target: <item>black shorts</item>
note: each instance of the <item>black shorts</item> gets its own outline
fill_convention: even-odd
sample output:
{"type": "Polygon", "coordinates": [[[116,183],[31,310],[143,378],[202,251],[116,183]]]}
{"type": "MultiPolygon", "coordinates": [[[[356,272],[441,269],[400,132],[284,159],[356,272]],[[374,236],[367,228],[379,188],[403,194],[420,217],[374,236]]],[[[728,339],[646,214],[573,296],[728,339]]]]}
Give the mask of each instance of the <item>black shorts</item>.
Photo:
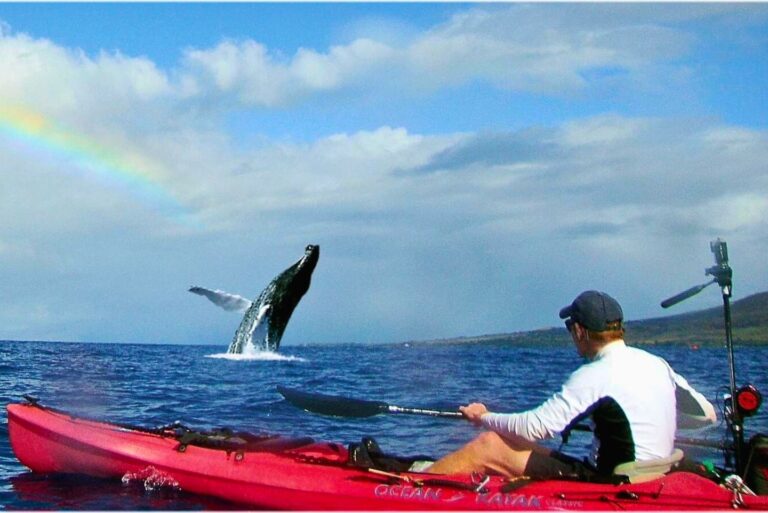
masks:
{"type": "Polygon", "coordinates": [[[586,462],[556,451],[553,451],[548,455],[532,452],[525,468],[525,475],[535,479],[565,478],[568,479],[589,480],[594,477],[597,473],[596,469],[590,464],[586,462]]]}

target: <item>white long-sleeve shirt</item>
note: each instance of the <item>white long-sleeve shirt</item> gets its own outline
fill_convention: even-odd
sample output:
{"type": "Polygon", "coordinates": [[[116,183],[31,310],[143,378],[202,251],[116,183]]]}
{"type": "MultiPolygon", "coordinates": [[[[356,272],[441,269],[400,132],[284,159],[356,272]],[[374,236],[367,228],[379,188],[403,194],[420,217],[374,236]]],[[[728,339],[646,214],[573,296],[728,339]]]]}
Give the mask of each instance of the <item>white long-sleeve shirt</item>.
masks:
{"type": "Polygon", "coordinates": [[[482,417],[481,424],[503,436],[515,434],[532,441],[550,438],[583,419],[591,418],[594,434],[591,460],[601,473],[611,473],[617,464],[632,461],[641,461],[666,457],[672,453],[677,423],[676,419],[678,411],[708,423],[715,423],[716,417],[713,405],[697,392],[661,358],[640,349],[626,346],[622,339],[605,345],[594,358],[571,374],[560,390],[539,406],[529,411],[511,414],[486,413],[482,417]]]}

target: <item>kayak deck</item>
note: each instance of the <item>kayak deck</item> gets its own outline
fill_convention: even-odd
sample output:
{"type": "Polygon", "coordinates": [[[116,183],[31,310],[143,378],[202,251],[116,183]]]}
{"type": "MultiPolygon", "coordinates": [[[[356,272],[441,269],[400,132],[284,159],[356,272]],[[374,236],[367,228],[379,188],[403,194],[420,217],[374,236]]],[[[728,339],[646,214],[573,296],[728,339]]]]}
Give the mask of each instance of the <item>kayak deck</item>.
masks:
{"type": "Polygon", "coordinates": [[[347,465],[348,451],[342,444],[273,436],[258,438],[242,446],[205,447],[184,441],[170,432],[160,433],[128,428],[113,424],[79,418],[34,404],[9,404],[7,408],[10,444],[21,463],[38,473],[71,473],[115,479],[149,472],[166,477],[185,491],[269,509],[330,510],[485,510],[617,510],[722,510],[740,506],[768,511],[768,497],[739,496],[709,480],[690,472],[674,472],[654,481],[621,485],[555,480],[517,482],[491,475],[481,484],[478,479],[468,475],[446,476],[418,473],[377,473],[347,465]]]}

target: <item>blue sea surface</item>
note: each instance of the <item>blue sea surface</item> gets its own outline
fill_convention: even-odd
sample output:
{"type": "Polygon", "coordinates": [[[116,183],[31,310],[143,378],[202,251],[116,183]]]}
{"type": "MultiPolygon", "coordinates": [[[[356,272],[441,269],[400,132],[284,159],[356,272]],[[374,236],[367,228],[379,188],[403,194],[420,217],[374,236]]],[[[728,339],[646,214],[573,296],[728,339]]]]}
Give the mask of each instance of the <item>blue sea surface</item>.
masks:
{"type": "MultiPolygon", "coordinates": [[[[347,443],[359,441],[362,436],[373,435],[387,453],[441,455],[458,447],[478,432],[466,421],[408,415],[382,415],[360,419],[326,417],[302,411],[285,402],[275,389],[279,384],[305,391],[384,401],[395,405],[453,410],[470,401],[483,401],[496,411],[518,411],[538,405],[582,362],[565,340],[562,348],[493,344],[368,345],[284,346],[278,355],[233,359],[222,357],[225,346],[112,344],[0,341],[0,394],[3,404],[22,401],[22,394],[34,395],[44,404],[77,414],[113,422],[155,427],[179,420],[187,426],[204,429],[228,427],[238,431],[268,432],[347,443]]],[[[166,487],[147,490],[141,483],[70,476],[47,476],[30,473],[14,456],[8,438],[7,414],[3,407],[0,422],[0,509],[15,510],[232,510],[247,507],[166,487]]],[[[725,348],[678,346],[648,346],[649,350],[667,359],[673,367],[718,406],[730,380],[725,348]]],[[[768,395],[768,347],[736,346],[737,384],[751,382],[768,395]]],[[[768,433],[768,408],[746,421],[747,438],[757,432],[768,433]]],[[[564,450],[578,456],[586,454],[591,435],[575,432],[564,450]]],[[[723,458],[712,449],[683,447],[686,453],[721,464],[723,458]]],[[[694,436],[718,441],[726,435],[723,425],[694,436]]]]}

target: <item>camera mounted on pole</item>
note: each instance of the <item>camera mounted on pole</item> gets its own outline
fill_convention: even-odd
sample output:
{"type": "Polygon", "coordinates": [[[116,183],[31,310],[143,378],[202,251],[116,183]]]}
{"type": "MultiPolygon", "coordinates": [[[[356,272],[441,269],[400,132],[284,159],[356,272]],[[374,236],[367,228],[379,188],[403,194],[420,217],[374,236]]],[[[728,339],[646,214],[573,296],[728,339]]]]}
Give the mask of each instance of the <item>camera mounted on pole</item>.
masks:
{"type": "Polygon", "coordinates": [[[717,283],[721,288],[724,294],[731,298],[732,292],[732,270],[728,262],[728,252],[726,242],[718,238],[710,243],[710,248],[715,258],[716,265],[706,269],[705,274],[713,277],[713,281],[717,283]]]}
{"type": "Polygon", "coordinates": [[[746,463],[743,458],[744,452],[744,443],[743,420],[745,416],[750,416],[759,408],[762,398],[754,386],[748,385],[736,390],[736,376],[733,347],[731,320],[730,298],[732,294],[732,277],[733,273],[728,261],[727,243],[719,238],[710,242],[710,247],[715,259],[715,265],[705,270],[705,275],[712,276],[713,280],[691,288],[661,302],[662,308],[667,308],[696,294],[711,284],[716,283],[721,287],[723,300],[724,324],[728,356],[730,380],[729,394],[726,398],[724,412],[728,427],[733,439],[732,445],[728,448],[734,458],[734,467],[737,473],[742,474],[746,463]]]}

